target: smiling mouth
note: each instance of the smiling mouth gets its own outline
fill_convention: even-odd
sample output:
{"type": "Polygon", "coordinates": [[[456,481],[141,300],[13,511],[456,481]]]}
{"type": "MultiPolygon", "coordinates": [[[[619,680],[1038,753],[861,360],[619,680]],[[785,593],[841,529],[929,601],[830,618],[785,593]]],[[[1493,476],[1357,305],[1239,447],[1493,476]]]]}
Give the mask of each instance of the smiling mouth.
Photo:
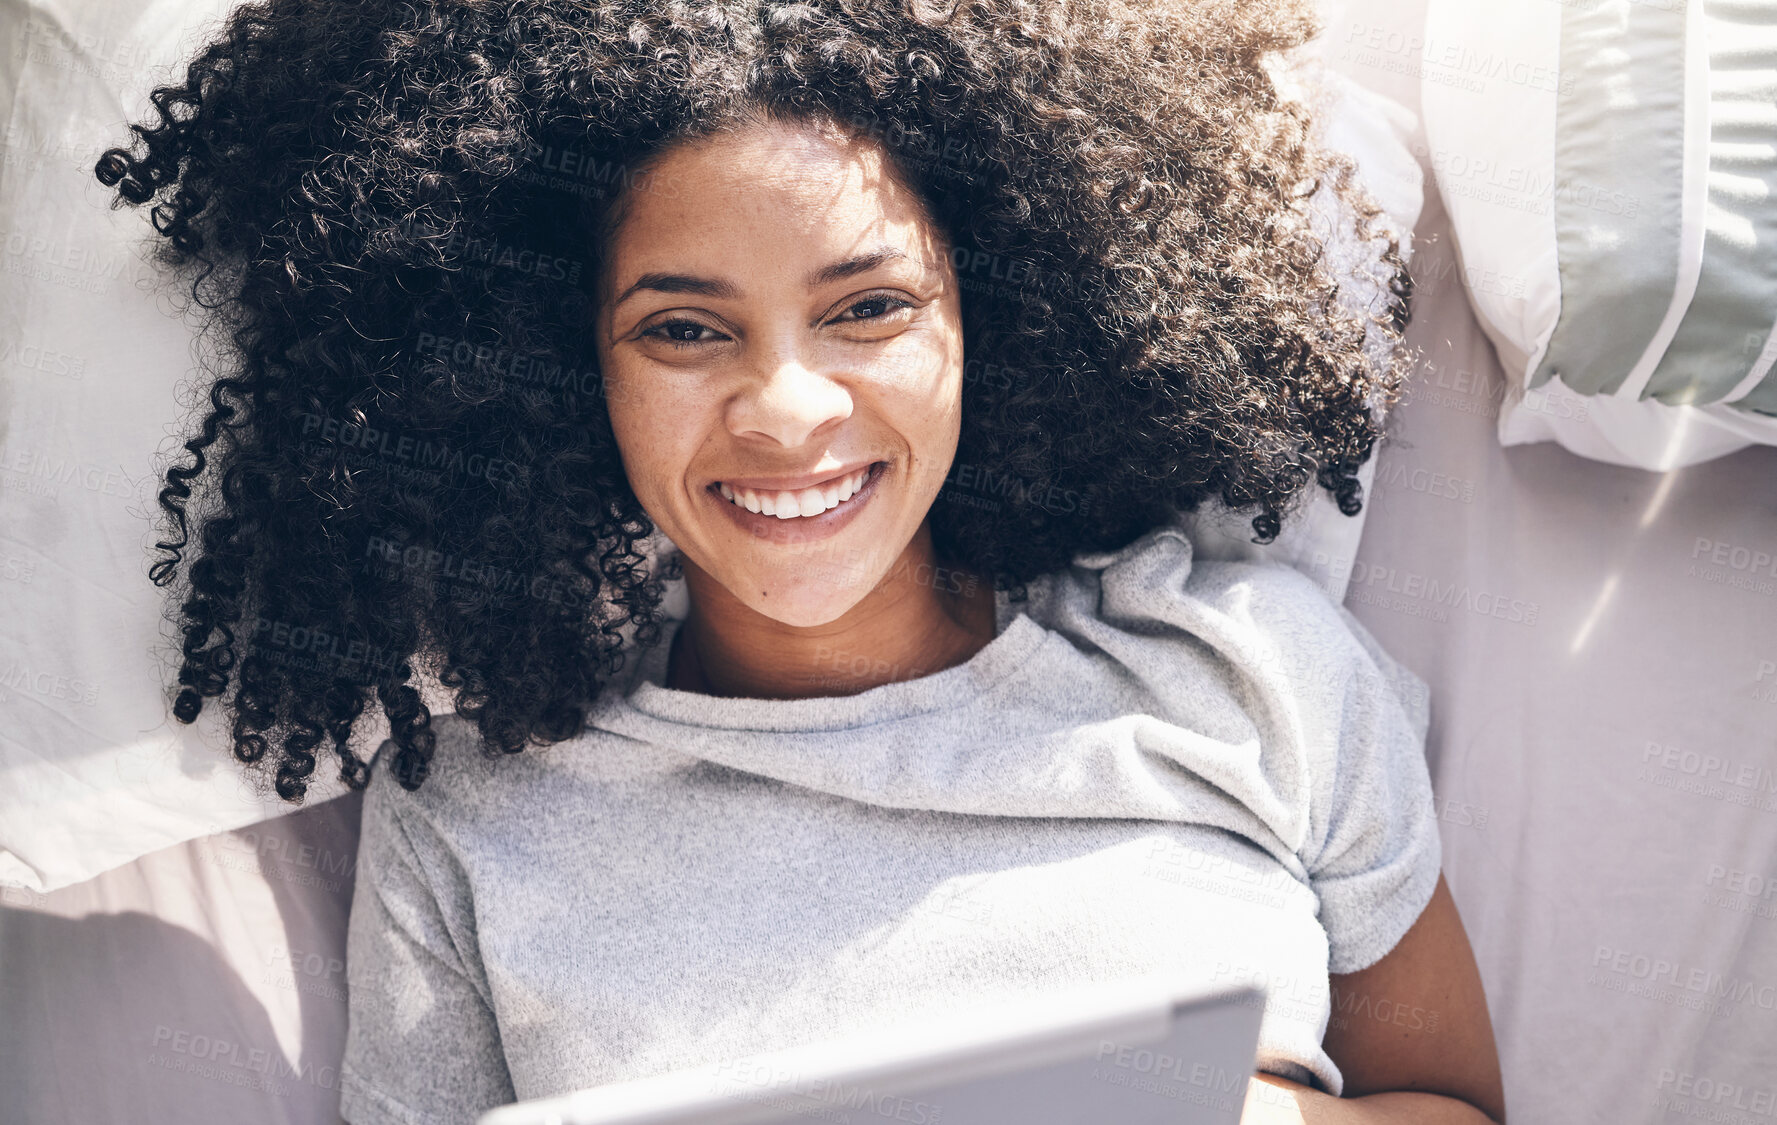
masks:
{"type": "Polygon", "coordinates": [[[732,504],[747,511],[784,520],[814,517],[847,505],[887,463],[879,461],[867,467],[808,488],[791,491],[771,491],[732,487],[725,482],[717,481],[711,487],[732,504]]]}

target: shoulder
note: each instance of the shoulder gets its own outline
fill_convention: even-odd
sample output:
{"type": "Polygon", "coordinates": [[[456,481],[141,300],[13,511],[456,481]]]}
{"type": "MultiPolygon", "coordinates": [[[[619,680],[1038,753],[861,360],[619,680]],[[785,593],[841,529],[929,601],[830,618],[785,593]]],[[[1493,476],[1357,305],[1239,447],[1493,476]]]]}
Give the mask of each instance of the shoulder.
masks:
{"type": "Polygon", "coordinates": [[[1181,526],[1159,525],[1118,551],[1079,554],[1067,571],[1055,574],[1044,593],[1052,627],[1092,627],[1174,641],[1180,647],[1222,665],[1229,677],[1261,689],[1264,695],[1289,697],[1294,707],[1311,707],[1318,703],[1335,712],[1372,705],[1403,710],[1410,728],[1423,739],[1429,720],[1429,690],[1424,681],[1388,654],[1367,629],[1308,575],[1278,561],[1197,560],[1189,536],[1181,526]]]}
{"type": "Polygon", "coordinates": [[[1345,654],[1358,663],[1373,663],[1373,639],[1328,592],[1303,572],[1279,561],[1205,560],[1196,558],[1191,540],[1184,528],[1166,523],[1154,528],[1118,551],[1078,554],[1069,570],[1053,577],[1057,582],[1093,597],[1095,615],[1106,622],[1151,631],[1164,624],[1202,628],[1243,640],[1246,648],[1272,648],[1280,654],[1345,654]]]}
{"type": "Polygon", "coordinates": [[[570,789],[602,790],[612,785],[630,784],[668,771],[683,764],[598,726],[599,705],[595,705],[584,730],[573,738],[551,744],[532,744],[512,755],[488,748],[476,723],[451,711],[434,714],[430,726],[435,742],[425,778],[416,790],[401,787],[391,768],[397,747],[386,738],[376,752],[365,801],[389,805],[390,812],[408,821],[425,821],[442,836],[493,830],[504,820],[538,808],[570,789]]]}
{"type": "Polygon", "coordinates": [[[1429,690],[1425,682],[1390,655],[1358,620],[1309,577],[1277,561],[1194,561],[1189,537],[1180,529],[1162,526],[1117,552],[1078,556],[1064,584],[1082,636],[1110,652],[1157,695],[1187,709],[1207,706],[1198,693],[1218,694],[1245,715],[1264,781],[1248,790],[1266,792],[1283,811],[1270,822],[1279,836],[1300,858],[1320,899],[1320,922],[1328,935],[1331,972],[1352,972],[1380,959],[1416,918],[1433,892],[1442,860],[1425,747],[1429,724],[1429,690]],[[1186,676],[1183,661],[1209,664],[1210,678],[1186,676]]]}
{"type": "Polygon", "coordinates": [[[417,789],[404,788],[392,767],[397,748],[392,739],[384,739],[377,750],[364,796],[359,849],[361,878],[367,877],[387,895],[414,897],[421,886],[447,915],[468,903],[472,858],[484,851],[486,842],[510,834],[509,820],[531,806],[538,773],[536,762],[526,760],[532,749],[495,759],[485,754],[480,733],[474,722],[449,712],[433,714],[429,727],[434,741],[426,775],[417,789]]]}
{"type": "Polygon", "coordinates": [[[1277,614],[1281,609],[1309,617],[1311,625],[1336,615],[1330,597],[1304,573],[1274,561],[1203,560],[1196,558],[1191,538],[1183,526],[1162,523],[1116,551],[1079,553],[1065,576],[1067,581],[1096,588],[1101,593],[1105,615],[1137,618],[1166,613],[1170,607],[1195,607],[1236,618],[1277,614]]]}
{"type": "Polygon", "coordinates": [[[450,838],[460,830],[497,819],[502,812],[524,807],[518,795],[541,780],[542,755],[532,746],[517,754],[488,754],[476,723],[452,712],[434,713],[429,726],[434,743],[423,782],[411,791],[400,784],[393,768],[397,748],[392,739],[384,739],[377,749],[365,795],[365,828],[378,821],[401,825],[406,832],[450,838]]]}
{"type": "Polygon", "coordinates": [[[498,775],[497,764],[482,756],[480,734],[474,723],[453,712],[433,713],[428,726],[434,744],[424,780],[417,789],[409,790],[400,785],[394,774],[394,761],[398,749],[392,738],[385,738],[378,747],[372,765],[372,789],[380,785],[387,791],[404,795],[400,803],[409,808],[428,809],[435,808],[446,790],[456,790],[465,782],[472,784],[498,775]]]}

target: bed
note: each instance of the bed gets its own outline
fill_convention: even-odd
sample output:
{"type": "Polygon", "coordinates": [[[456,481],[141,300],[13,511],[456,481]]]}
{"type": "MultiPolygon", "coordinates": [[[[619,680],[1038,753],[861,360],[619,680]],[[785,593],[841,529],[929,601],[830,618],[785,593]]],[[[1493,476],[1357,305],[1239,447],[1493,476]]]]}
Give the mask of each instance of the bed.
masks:
{"type": "MultiPolygon", "coordinates": [[[[1507,379],[1464,294],[1462,261],[1429,165],[1414,239],[1415,311],[1407,341],[1423,353],[1377,460],[1355,559],[1309,558],[1304,565],[1433,690],[1428,752],[1448,878],[1481,966],[1515,1125],[1637,1125],[1690,1118],[1749,1123],[1777,1114],[1777,560],[1777,448],[1754,447],[1663,474],[1584,459],[1553,443],[1503,446],[1495,433],[1507,379]]],[[[336,1123],[337,1071],[345,1033],[344,931],[352,893],[359,798],[347,794],[284,816],[182,842],[60,889],[0,888],[0,1124],[336,1123]]],[[[1333,59],[1346,74],[1416,110],[1420,76],[1386,48],[1422,8],[1352,3],[1332,17],[1333,59]]]]}

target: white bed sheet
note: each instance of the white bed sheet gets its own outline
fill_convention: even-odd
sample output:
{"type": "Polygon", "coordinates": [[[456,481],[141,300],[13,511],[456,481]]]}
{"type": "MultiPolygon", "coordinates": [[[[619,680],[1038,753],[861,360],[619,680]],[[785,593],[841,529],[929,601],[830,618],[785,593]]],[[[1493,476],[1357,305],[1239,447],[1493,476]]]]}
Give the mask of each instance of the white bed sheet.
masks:
{"type": "MultiPolygon", "coordinates": [[[[1484,974],[1514,1122],[1627,1124],[1697,1119],[1753,1123],[1777,1115],[1777,562],[1777,450],[1760,447],[1661,475],[1580,458],[1553,444],[1501,447],[1495,433],[1506,382],[1490,344],[1465,306],[1463,262],[1430,170],[1413,270],[1420,290],[1412,340],[1426,350],[1391,448],[1385,450],[1345,602],[1391,651],[1429,681],[1434,697],[1428,756],[1444,832],[1445,867],[1484,974]]],[[[1423,0],[1354,0],[1329,31],[1334,66],[1417,112],[1422,83],[1511,83],[1519,60],[1425,34],[1423,0]]]]}
{"type": "MultiPolygon", "coordinates": [[[[1583,459],[1553,444],[1500,447],[1493,428],[1504,377],[1453,275],[1422,287],[1415,340],[1427,353],[1385,452],[1345,602],[1390,652],[1429,681],[1433,700],[1428,749],[1449,879],[1481,966],[1506,1078],[1510,1118],[1519,1125],[1769,1119],[1777,1089],[1777,624],[1777,574],[1749,574],[1757,553],[1777,558],[1777,450],[1760,446],[1663,476],[1583,459]]],[[[1433,195],[1421,231],[1447,230],[1441,204],[1433,195]]],[[[1449,248],[1421,243],[1427,277],[1449,248]]]]}

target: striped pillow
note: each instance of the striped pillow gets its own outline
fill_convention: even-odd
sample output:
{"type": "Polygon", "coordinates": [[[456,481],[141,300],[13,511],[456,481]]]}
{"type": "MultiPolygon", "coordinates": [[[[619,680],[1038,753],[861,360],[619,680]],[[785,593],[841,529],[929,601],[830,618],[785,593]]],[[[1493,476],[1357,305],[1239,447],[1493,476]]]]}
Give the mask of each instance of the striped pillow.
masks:
{"type": "Polygon", "coordinates": [[[1777,7],[1766,0],[1430,0],[1423,40],[1416,48],[1428,158],[1456,230],[1465,288],[1514,385],[1500,414],[1499,437],[1506,444],[1552,439],[1586,456],[1655,470],[1699,462],[1751,444],[1777,444],[1777,81],[1777,7]]]}

